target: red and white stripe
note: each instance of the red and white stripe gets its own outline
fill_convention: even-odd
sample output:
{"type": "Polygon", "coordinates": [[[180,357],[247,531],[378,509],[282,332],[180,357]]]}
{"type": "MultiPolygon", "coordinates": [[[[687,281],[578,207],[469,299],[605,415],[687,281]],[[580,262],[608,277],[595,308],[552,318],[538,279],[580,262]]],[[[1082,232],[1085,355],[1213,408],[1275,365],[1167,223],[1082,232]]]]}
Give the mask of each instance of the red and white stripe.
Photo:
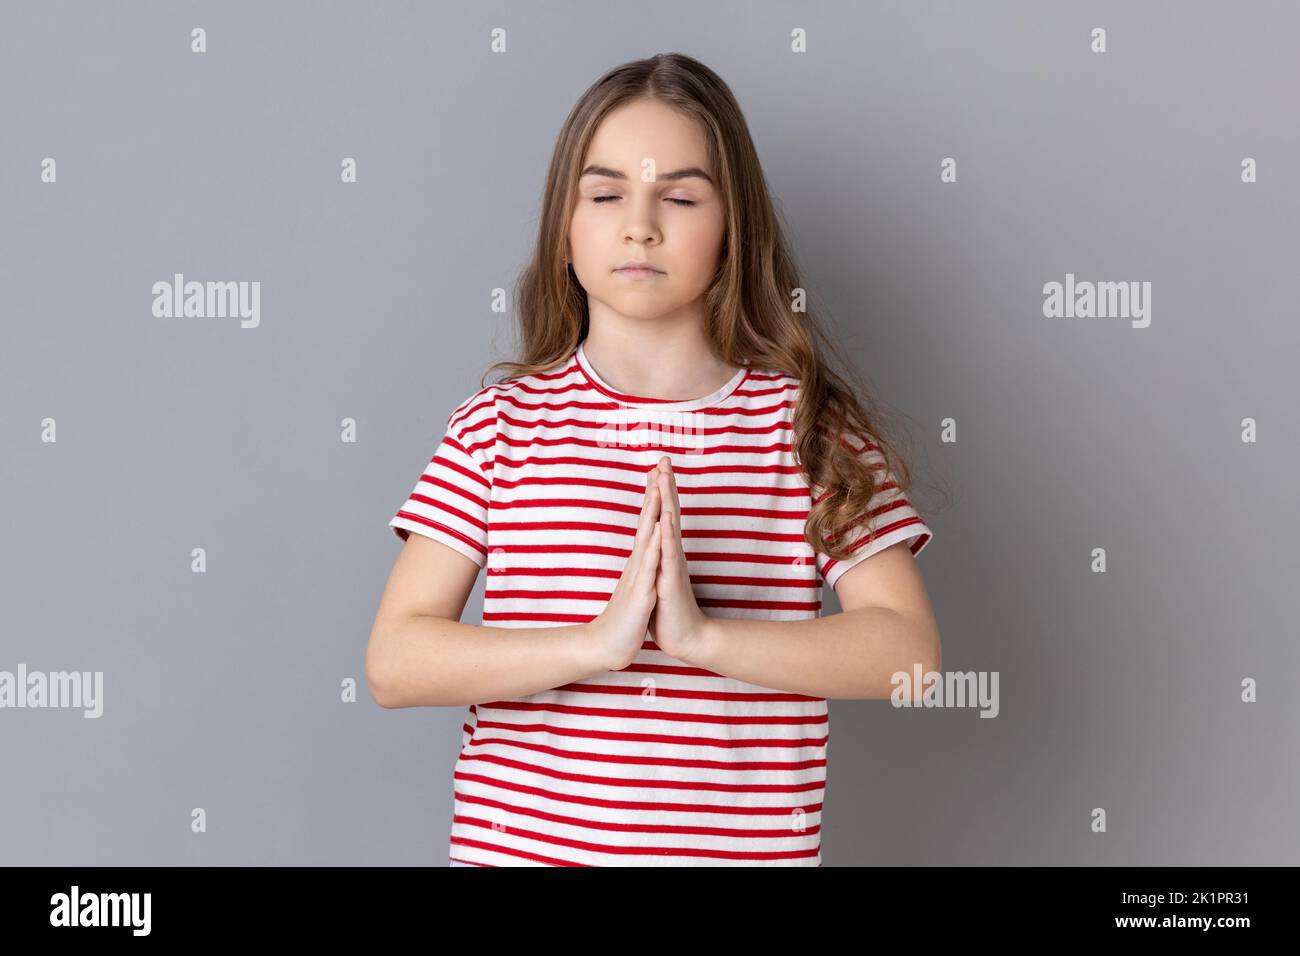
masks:
{"type": "MultiPolygon", "coordinates": [[[[802,530],[815,495],[799,472],[789,440],[798,379],[748,368],[706,400],[674,403],[623,395],[603,383],[579,348],[557,371],[525,376],[481,389],[452,411],[443,437],[415,488],[389,524],[402,540],[413,531],[441,542],[487,568],[482,623],[497,627],[548,627],[587,622],[602,611],[629,555],[649,469],[664,455],[671,457],[681,503],[681,534],[697,603],[710,616],[794,621],[818,616],[822,589],[865,558],[901,541],[919,554],[933,535],[891,479],[878,491],[861,523],[843,534],[859,548],[849,560],[833,560],[807,546],[802,530]],[[872,528],[883,533],[863,546],[872,528]]],[[[686,664],[661,652],[648,638],[631,665],[522,698],[470,705],[455,770],[450,857],[479,865],[820,865],[820,829],[828,737],[827,700],[754,685],[686,664]]],[[[858,440],[862,460],[884,468],[878,448],[858,440]]]]}

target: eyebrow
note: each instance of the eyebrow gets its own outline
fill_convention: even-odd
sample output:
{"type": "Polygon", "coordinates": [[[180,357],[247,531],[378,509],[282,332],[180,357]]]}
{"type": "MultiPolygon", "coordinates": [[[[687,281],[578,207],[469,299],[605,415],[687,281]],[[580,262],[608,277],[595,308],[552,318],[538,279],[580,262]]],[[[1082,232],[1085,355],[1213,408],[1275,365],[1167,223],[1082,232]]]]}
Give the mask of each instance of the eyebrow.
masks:
{"type": "MultiPolygon", "coordinates": [[[[698,167],[689,167],[656,175],[656,181],[675,181],[690,178],[699,178],[713,186],[713,180],[704,170],[698,167]]],[[[580,172],[580,177],[591,175],[622,180],[626,180],[627,176],[621,171],[597,165],[589,165],[580,172]]]]}

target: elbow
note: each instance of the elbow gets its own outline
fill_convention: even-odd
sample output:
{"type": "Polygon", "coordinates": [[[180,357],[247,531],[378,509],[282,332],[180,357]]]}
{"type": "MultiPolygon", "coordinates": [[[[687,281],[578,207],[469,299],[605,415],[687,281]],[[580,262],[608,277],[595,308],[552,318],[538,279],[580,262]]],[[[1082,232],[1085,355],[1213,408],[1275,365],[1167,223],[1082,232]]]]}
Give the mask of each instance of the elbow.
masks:
{"type": "Polygon", "coordinates": [[[939,673],[942,668],[942,653],[940,637],[936,622],[928,616],[923,620],[918,620],[916,624],[915,639],[911,642],[913,650],[910,656],[911,660],[907,661],[906,671],[911,673],[913,667],[919,666],[922,674],[939,673]]]}
{"type": "Polygon", "coordinates": [[[391,699],[387,684],[381,681],[376,668],[367,663],[365,674],[367,684],[372,698],[381,708],[392,709],[394,705],[391,699]]]}
{"type": "Polygon", "coordinates": [[[922,644],[923,650],[923,658],[927,672],[941,673],[942,669],[942,650],[939,632],[936,624],[932,620],[928,625],[925,632],[925,639],[922,644]]]}
{"type": "Polygon", "coordinates": [[[944,669],[944,648],[939,639],[939,627],[931,625],[926,634],[927,657],[930,661],[930,670],[938,672],[944,669]]]}
{"type": "Polygon", "coordinates": [[[366,683],[372,698],[383,709],[393,709],[399,706],[393,695],[393,683],[390,677],[391,667],[386,658],[379,650],[375,637],[373,635],[365,657],[364,671],[366,683]]]}

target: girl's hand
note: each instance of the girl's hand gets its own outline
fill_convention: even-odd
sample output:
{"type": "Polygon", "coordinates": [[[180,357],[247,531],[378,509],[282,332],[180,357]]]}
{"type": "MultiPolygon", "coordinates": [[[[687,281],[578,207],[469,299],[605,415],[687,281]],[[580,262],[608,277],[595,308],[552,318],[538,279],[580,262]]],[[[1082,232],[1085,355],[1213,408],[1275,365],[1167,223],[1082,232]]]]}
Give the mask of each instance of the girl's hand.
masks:
{"type": "Polygon", "coordinates": [[[659,480],[662,507],[659,523],[662,528],[661,554],[656,585],[657,599],[649,621],[649,632],[664,653],[688,663],[702,641],[706,618],[697,603],[690,580],[680,532],[680,505],[670,459],[664,456],[652,472],[659,480]]]}
{"type": "Polygon", "coordinates": [[[659,523],[660,489],[656,480],[657,468],[647,472],[647,486],[631,554],[604,610],[587,625],[595,643],[597,665],[609,670],[620,670],[630,665],[640,650],[647,635],[649,617],[656,601],[655,578],[659,564],[661,532],[659,523]]]}

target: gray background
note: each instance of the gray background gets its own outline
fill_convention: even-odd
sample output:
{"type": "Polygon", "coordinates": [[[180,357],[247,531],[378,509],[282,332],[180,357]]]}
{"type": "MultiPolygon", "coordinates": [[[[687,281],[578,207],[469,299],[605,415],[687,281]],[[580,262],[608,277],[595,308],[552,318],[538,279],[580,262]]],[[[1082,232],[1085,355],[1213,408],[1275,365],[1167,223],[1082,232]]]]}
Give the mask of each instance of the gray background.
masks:
{"type": "MultiPolygon", "coordinates": [[[[553,137],[578,94],[608,67],[675,49],[704,59],[734,88],[812,288],[875,389],[915,421],[921,477],[955,491],[920,562],[942,627],[945,670],[998,670],[1002,713],[991,721],[970,710],[894,710],[887,701],[834,701],[823,847],[825,864],[1296,864],[1297,632],[1282,596],[1295,592],[1299,148],[1295,119],[1297,10],[1289,3],[551,3],[541,4],[29,4],[6,8],[0,36],[0,300],[2,304],[0,669],[105,671],[105,716],[86,721],[77,710],[0,710],[0,861],[21,864],[445,864],[461,708],[382,711],[367,695],[362,658],[380,591],[400,544],[386,525],[424,467],[449,413],[509,345],[509,320],[489,310],[491,289],[509,286],[530,247],[553,137]],[[262,321],[153,318],[151,285],[177,272],[190,279],[262,282],[262,321]],[[1042,284],[1077,278],[1152,282],[1151,328],[1115,319],[1044,319],[1042,284]],[[358,158],[359,184],[339,183],[340,159],[358,158]],[[1092,27],[1108,28],[1110,53],[1089,52],[1092,27]],[[1259,703],[1239,702],[1241,678],[1260,680],[1259,703]],[[1240,183],[1241,157],[1258,159],[1260,182],[1240,183]],[[944,156],[958,158],[958,183],[937,181],[944,156]],[[207,28],[208,53],[189,53],[192,27],[207,28]],[[43,157],[58,160],[58,185],[39,182],[43,157]],[[489,32],[507,28],[508,53],[489,53],[489,32]],[[1108,833],[1089,832],[1091,808],[1107,809],[1108,833]],[[191,548],[207,549],[207,574],[190,573],[191,548]],[[808,30],[808,53],[789,52],[793,27],[808,30]],[[58,420],[58,444],[39,442],[44,417],[58,420]],[[1089,571],[1092,548],[1107,548],[1108,573],[1089,571]],[[190,833],[191,808],[207,810],[208,833],[190,833]],[[360,701],[341,703],[340,681],[357,679],[360,701]],[[1258,444],[1240,442],[1246,416],[1259,421],[1258,444]],[[343,418],[358,421],[358,443],[339,441],[343,418]],[[939,441],[945,417],[958,420],[957,443],[939,441]]],[[[478,620],[482,577],[465,619],[478,620]]]]}

